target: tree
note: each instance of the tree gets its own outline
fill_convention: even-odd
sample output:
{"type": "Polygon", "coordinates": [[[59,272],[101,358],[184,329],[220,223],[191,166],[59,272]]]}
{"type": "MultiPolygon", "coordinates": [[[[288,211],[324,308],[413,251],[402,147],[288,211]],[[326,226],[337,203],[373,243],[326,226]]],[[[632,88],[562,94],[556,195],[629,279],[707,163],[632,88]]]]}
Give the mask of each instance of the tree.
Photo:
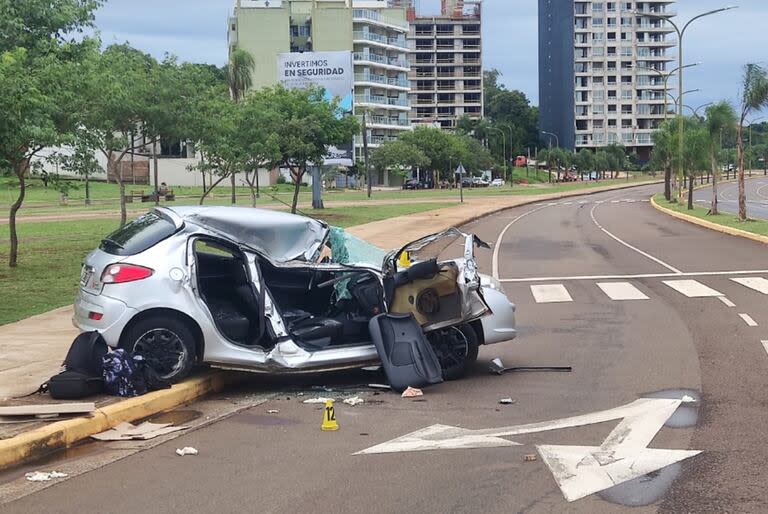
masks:
{"type": "Polygon", "coordinates": [[[623,145],[615,143],[612,143],[605,147],[608,158],[609,171],[611,171],[611,178],[617,178],[619,171],[626,169],[626,151],[623,145]]]}
{"type": "Polygon", "coordinates": [[[288,90],[280,86],[259,91],[264,105],[268,105],[274,114],[269,119],[269,123],[263,127],[266,137],[277,143],[275,157],[268,163],[269,167],[283,166],[289,169],[295,185],[291,213],[296,212],[302,179],[308,168],[313,165],[322,165],[329,146],[336,146],[349,143],[359,131],[359,125],[356,117],[342,113],[337,100],[329,102],[324,99],[324,90],[315,88],[288,90]]]}
{"type": "Polygon", "coordinates": [[[83,177],[85,184],[85,205],[90,205],[91,201],[90,194],[90,179],[92,175],[103,171],[101,166],[95,156],[95,152],[99,150],[87,131],[80,128],[75,129],[71,152],[57,157],[63,169],[71,173],[79,175],[83,177]]]}
{"type": "Polygon", "coordinates": [[[732,106],[727,101],[722,101],[707,108],[706,113],[706,128],[708,135],[707,153],[709,160],[709,165],[712,175],[712,196],[711,205],[708,214],[713,215],[719,214],[718,209],[718,182],[721,172],[721,167],[718,161],[718,156],[722,149],[720,142],[724,131],[731,131],[736,123],[736,114],[732,106]]]}
{"type": "Polygon", "coordinates": [[[693,211],[693,202],[695,177],[699,175],[709,167],[708,148],[710,141],[709,133],[705,125],[693,118],[686,123],[685,146],[683,150],[683,169],[688,181],[688,201],[687,208],[693,211]]]}
{"type": "Polygon", "coordinates": [[[259,195],[259,182],[258,171],[269,163],[279,159],[279,144],[277,140],[278,134],[265,132],[264,127],[274,126],[279,122],[278,113],[273,110],[271,105],[266,102],[266,98],[262,95],[256,93],[246,97],[239,105],[240,107],[237,111],[237,133],[232,141],[232,145],[239,145],[241,151],[245,158],[245,179],[250,191],[252,208],[256,206],[256,202],[259,195]]]}
{"type": "Polygon", "coordinates": [[[665,180],[665,189],[664,193],[667,201],[672,201],[672,181],[674,164],[678,158],[677,149],[679,139],[676,130],[676,120],[665,120],[653,134],[652,138],[654,145],[651,155],[651,165],[656,168],[664,170],[665,180]]]}
{"type": "Polygon", "coordinates": [[[582,147],[573,159],[573,163],[577,168],[583,179],[584,172],[592,171],[594,168],[594,153],[590,150],[582,147]]]}
{"type": "Polygon", "coordinates": [[[380,172],[386,172],[391,170],[404,177],[408,170],[418,168],[425,168],[429,166],[430,162],[429,158],[417,147],[407,142],[400,140],[388,141],[384,143],[373,152],[371,158],[371,163],[376,170],[380,172]]]}
{"type": "Polygon", "coordinates": [[[763,68],[757,64],[746,64],[742,84],[740,116],[739,123],[737,127],[737,143],[738,165],[738,190],[739,218],[742,222],[747,220],[746,195],[744,177],[744,149],[743,130],[745,122],[750,113],[760,110],[768,105],[768,76],[763,68]]]}
{"type": "Polygon", "coordinates": [[[19,244],[16,223],[17,214],[24,202],[26,190],[26,178],[31,160],[43,147],[60,145],[66,142],[77,123],[80,98],[78,94],[83,76],[80,64],[86,55],[95,50],[96,45],[91,38],[74,38],[71,34],[80,33],[92,24],[94,10],[102,3],[98,0],[27,0],[23,1],[0,0],[0,108],[0,169],[11,170],[19,182],[19,194],[11,206],[9,217],[10,246],[9,266],[17,267],[19,244]]]}
{"type": "MultiPolygon", "coordinates": [[[[237,103],[243,99],[246,93],[252,86],[252,75],[255,65],[255,61],[252,55],[245,50],[235,47],[230,53],[227,69],[227,80],[232,100],[237,103]]],[[[231,175],[231,203],[236,204],[236,173],[234,170],[231,175]]]]}
{"type": "MultiPolygon", "coordinates": [[[[499,82],[501,74],[498,70],[492,69],[484,72],[484,90],[485,116],[489,124],[500,129],[504,133],[508,155],[511,159],[516,155],[525,154],[527,148],[537,146],[539,141],[538,118],[538,109],[530,105],[530,101],[524,93],[516,90],[509,90],[499,82]]],[[[496,131],[490,131],[496,133],[491,145],[491,150],[494,155],[501,155],[503,147],[500,134],[496,131]]]]}

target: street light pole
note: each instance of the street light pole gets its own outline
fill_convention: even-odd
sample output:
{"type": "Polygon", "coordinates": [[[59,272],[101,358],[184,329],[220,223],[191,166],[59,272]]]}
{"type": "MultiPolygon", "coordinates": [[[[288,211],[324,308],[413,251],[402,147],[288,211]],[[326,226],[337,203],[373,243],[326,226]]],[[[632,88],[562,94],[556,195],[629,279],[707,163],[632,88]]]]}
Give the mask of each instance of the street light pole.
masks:
{"type": "Polygon", "coordinates": [[[678,111],[678,172],[679,177],[678,184],[678,201],[682,201],[682,189],[683,167],[682,159],[684,139],[683,108],[683,83],[683,38],[688,27],[695,21],[701,18],[736,8],[738,6],[727,6],[725,7],[705,12],[692,18],[680,29],[678,25],[670,19],[670,14],[663,14],[640,11],[635,11],[636,16],[644,16],[654,18],[661,19],[669,23],[677,33],[678,37],[678,65],[679,69],[678,82],[678,88],[681,92],[679,96],[678,111]]]}
{"type": "MultiPolygon", "coordinates": [[[[555,133],[544,131],[542,129],[541,133],[555,138],[556,142],[556,148],[559,148],[559,137],[555,133]]],[[[551,147],[551,138],[550,140],[550,149],[551,147]]]]}
{"type": "Polygon", "coordinates": [[[506,151],[505,132],[501,128],[489,126],[489,130],[493,130],[497,131],[501,134],[502,140],[502,150],[503,152],[502,159],[504,167],[504,180],[506,183],[506,172],[507,168],[506,155],[506,151]]]}

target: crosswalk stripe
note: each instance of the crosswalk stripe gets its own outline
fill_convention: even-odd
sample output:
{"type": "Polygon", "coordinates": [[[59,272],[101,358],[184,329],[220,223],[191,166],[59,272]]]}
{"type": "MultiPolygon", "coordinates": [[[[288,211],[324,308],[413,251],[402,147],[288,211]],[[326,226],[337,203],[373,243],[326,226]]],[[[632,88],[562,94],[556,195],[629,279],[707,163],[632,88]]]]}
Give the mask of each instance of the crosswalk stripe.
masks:
{"type": "Polygon", "coordinates": [[[746,277],[742,278],[732,278],[731,280],[744,286],[759,292],[763,294],[768,295],[768,282],[765,278],[759,277],[746,277]]]}
{"type": "Polygon", "coordinates": [[[736,306],[731,300],[724,296],[721,296],[717,298],[728,307],[732,308],[736,306]]]}
{"type": "Polygon", "coordinates": [[[530,288],[536,302],[537,303],[551,303],[572,302],[573,300],[569,293],[563,284],[546,284],[542,285],[531,285],[530,288]]]}
{"type": "Polygon", "coordinates": [[[663,281],[664,284],[684,295],[690,298],[711,297],[725,296],[723,294],[695,280],[671,280],[669,281],[663,281]]]}
{"type": "Polygon", "coordinates": [[[762,340],[761,342],[767,354],[768,354],[768,340],[762,340]]]}
{"type": "Polygon", "coordinates": [[[632,284],[629,282],[603,282],[596,285],[613,301],[637,300],[646,300],[650,298],[632,284]]]}
{"type": "Polygon", "coordinates": [[[757,327],[758,323],[748,314],[744,313],[740,314],[739,315],[749,327],[757,327]]]}

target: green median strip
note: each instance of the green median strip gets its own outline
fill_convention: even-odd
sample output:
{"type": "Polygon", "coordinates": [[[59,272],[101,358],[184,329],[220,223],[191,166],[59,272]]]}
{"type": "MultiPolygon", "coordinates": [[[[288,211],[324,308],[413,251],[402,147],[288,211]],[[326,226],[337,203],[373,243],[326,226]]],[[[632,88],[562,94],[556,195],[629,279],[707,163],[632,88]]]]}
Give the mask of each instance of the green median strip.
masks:
{"type": "Polygon", "coordinates": [[[709,207],[702,207],[694,204],[694,210],[687,210],[687,204],[680,204],[676,202],[669,202],[665,199],[663,194],[658,194],[654,196],[654,200],[658,206],[671,211],[696,218],[704,221],[724,227],[743,231],[762,236],[768,236],[768,221],[762,220],[750,220],[743,222],[738,219],[737,215],[729,213],[721,213],[717,215],[708,215],[709,207]]]}

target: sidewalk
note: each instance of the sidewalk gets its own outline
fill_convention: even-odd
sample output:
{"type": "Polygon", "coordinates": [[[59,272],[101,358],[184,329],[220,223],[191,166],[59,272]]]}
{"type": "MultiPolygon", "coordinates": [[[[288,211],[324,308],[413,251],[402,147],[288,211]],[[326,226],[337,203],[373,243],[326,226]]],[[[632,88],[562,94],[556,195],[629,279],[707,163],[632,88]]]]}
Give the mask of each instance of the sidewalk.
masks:
{"type": "MultiPolygon", "coordinates": [[[[72,307],[68,306],[0,327],[0,401],[36,390],[40,384],[57,372],[70,345],[77,333],[70,320],[72,307]]],[[[629,187],[623,184],[594,189],[551,194],[507,197],[502,196],[467,199],[464,204],[370,223],[351,228],[350,232],[385,249],[393,249],[409,241],[506,209],[528,203],[601,192],[629,187]]],[[[634,187],[652,182],[629,185],[634,187]]]]}

